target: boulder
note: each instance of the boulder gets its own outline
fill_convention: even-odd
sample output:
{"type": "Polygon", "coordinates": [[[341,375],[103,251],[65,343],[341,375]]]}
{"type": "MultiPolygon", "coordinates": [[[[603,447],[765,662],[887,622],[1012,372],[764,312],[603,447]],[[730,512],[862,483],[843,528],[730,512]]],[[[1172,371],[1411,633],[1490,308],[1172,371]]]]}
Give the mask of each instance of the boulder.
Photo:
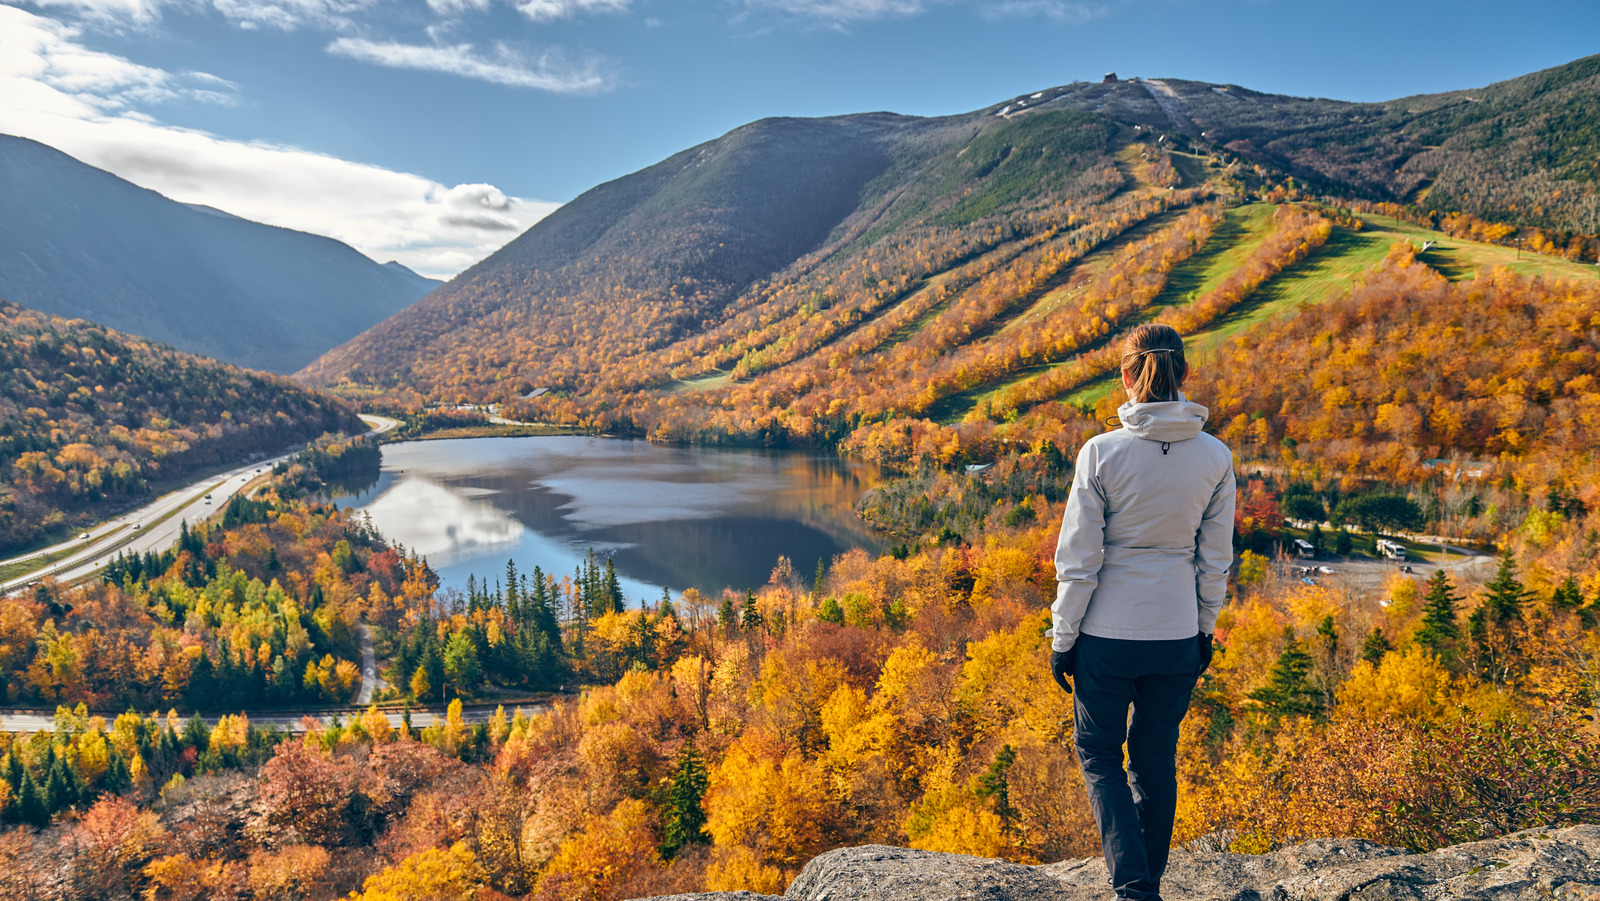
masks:
{"type": "MultiPolygon", "coordinates": [[[[1260,855],[1174,851],[1161,890],[1167,901],[1600,901],[1600,826],[1582,825],[1559,829],[1534,829],[1419,855],[1357,839],[1317,840],[1260,855]]],[[[1101,901],[1112,897],[1104,863],[1099,858],[1033,866],[971,856],[872,845],[832,850],[811,860],[781,898],[786,901],[1101,901]]],[[[723,892],[672,896],[653,901],[781,901],[777,896],[723,892]]]]}

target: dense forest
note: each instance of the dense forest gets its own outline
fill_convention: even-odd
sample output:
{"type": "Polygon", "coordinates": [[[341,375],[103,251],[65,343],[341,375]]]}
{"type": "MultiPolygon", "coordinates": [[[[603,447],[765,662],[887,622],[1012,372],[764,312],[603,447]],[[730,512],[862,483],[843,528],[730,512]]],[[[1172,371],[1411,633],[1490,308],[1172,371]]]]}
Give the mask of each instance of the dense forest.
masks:
{"type": "MultiPolygon", "coordinates": [[[[426,566],[374,541],[362,526],[315,502],[265,494],[257,507],[240,506],[155,578],[125,568],[121,581],[6,602],[4,655],[35,655],[22,674],[62,671],[55,732],[0,738],[0,817],[19,826],[0,833],[0,886],[8,897],[304,898],[489,897],[613,899],[706,888],[780,892],[806,859],[828,848],[871,841],[1040,862],[1095,854],[1097,842],[1070,741],[1072,707],[1044,667],[1057,502],[1035,494],[1036,518],[991,513],[980,542],[953,541],[873,559],[856,550],[806,580],[782,561],[759,590],[708,597],[693,590],[631,609],[600,564],[559,580],[509,569],[497,586],[437,597],[426,566]],[[273,634],[301,635],[304,698],[319,690],[321,649],[358,611],[376,625],[423,697],[434,693],[433,656],[447,694],[511,675],[531,682],[555,673],[591,687],[537,712],[504,711],[480,727],[463,724],[456,701],[440,726],[396,729],[376,710],[291,738],[232,715],[212,724],[174,712],[98,716],[75,703],[98,700],[93,664],[109,633],[151,644],[131,661],[136,668],[168,642],[166,670],[231,667],[249,671],[254,640],[274,659],[273,634]],[[182,634],[161,624],[177,599],[192,599],[182,634]],[[34,650],[33,633],[53,635],[48,649],[34,650]]],[[[1182,737],[1179,841],[1249,853],[1323,835],[1352,835],[1414,850],[1600,816],[1593,713],[1600,694],[1600,574],[1592,548],[1600,516],[1556,499],[1527,514],[1488,581],[1441,569],[1426,580],[1394,571],[1378,593],[1301,583],[1245,551],[1218,627],[1219,659],[1200,685],[1182,737]]],[[[1312,498],[1313,487],[1264,477],[1248,483],[1238,526],[1276,540],[1312,498]]],[[[130,710],[167,708],[166,696],[137,700],[130,710]]]]}
{"type": "Polygon", "coordinates": [[[365,429],[348,404],[298,387],[286,379],[210,361],[79,320],[66,320],[0,302],[0,552],[18,550],[47,536],[126,508],[149,495],[153,486],[173,484],[202,467],[236,464],[251,454],[277,452],[329,432],[359,432],[365,429]]]}

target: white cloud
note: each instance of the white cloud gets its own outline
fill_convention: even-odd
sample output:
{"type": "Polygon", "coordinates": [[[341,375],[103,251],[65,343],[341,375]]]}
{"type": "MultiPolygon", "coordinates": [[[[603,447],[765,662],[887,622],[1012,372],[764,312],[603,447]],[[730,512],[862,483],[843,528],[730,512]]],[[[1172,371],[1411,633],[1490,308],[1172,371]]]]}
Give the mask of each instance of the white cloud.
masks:
{"type": "Polygon", "coordinates": [[[536,22],[562,19],[589,12],[614,13],[625,11],[629,7],[631,0],[513,0],[513,4],[517,10],[532,21],[536,22]]]}
{"type": "Polygon", "coordinates": [[[919,15],[935,7],[964,5],[973,8],[980,16],[991,21],[1003,19],[1044,18],[1059,24],[1080,24],[1108,13],[1107,5],[1057,0],[744,0],[746,7],[775,10],[798,17],[814,19],[837,27],[859,22],[919,15]]]}
{"type": "Polygon", "coordinates": [[[904,17],[919,14],[925,11],[929,4],[923,0],[746,0],[747,6],[772,9],[798,16],[808,17],[835,23],[845,23],[895,17],[904,17]]]}
{"type": "Polygon", "coordinates": [[[427,0],[428,7],[437,14],[443,16],[452,16],[470,12],[483,12],[488,10],[490,6],[490,0],[427,0]]]}
{"type": "Polygon", "coordinates": [[[469,43],[450,45],[417,45],[346,37],[335,40],[327,48],[330,53],[389,67],[443,73],[508,86],[576,94],[599,92],[610,87],[609,79],[602,74],[599,62],[592,59],[578,66],[569,65],[559,53],[547,53],[530,60],[506,45],[497,43],[490,55],[481,54],[469,43]]]}
{"type": "Polygon", "coordinates": [[[380,0],[213,0],[213,6],[231,22],[244,29],[267,27],[289,32],[304,26],[344,31],[354,26],[353,16],[377,4],[380,0]]]}
{"type": "Polygon", "coordinates": [[[79,29],[9,6],[0,5],[0,132],[32,138],[178,201],[206,204],[249,219],[338,238],[379,261],[395,259],[424,274],[446,278],[480,260],[555,208],[556,204],[511,197],[490,185],[472,184],[451,187],[424,177],[354,162],[287,145],[233,140],[201,131],[170,126],[132,106],[158,100],[192,102],[207,93],[231,96],[232,86],[214,77],[168,73],[81,46],[79,29]]]}
{"type": "Polygon", "coordinates": [[[1080,25],[1109,14],[1109,6],[1102,4],[1082,3],[1063,0],[1003,0],[1003,2],[984,3],[979,10],[984,17],[991,20],[1006,19],[1043,18],[1059,24],[1080,25]]]}
{"type": "Polygon", "coordinates": [[[171,0],[34,0],[35,5],[44,8],[65,8],[84,18],[111,24],[122,24],[147,25],[159,20],[161,7],[171,0]]]}

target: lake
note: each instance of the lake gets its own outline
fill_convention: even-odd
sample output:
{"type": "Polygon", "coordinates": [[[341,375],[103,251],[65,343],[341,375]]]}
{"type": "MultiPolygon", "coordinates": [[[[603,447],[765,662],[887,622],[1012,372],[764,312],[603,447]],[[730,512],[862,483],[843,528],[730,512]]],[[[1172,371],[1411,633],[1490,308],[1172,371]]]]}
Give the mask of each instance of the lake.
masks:
{"type": "Polygon", "coordinates": [[[853,512],[855,501],[879,479],[874,466],[809,452],[657,446],[643,440],[558,436],[417,441],[384,445],[380,476],[373,486],[336,499],[338,506],[367,512],[382,535],[427,557],[446,588],[464,589],[470,574],[480,580],[502,578],[509,558],[525,573],[537,565],[558,578],[575,572],[590,550],[614,562],[630,605],[693,586],[710,595],[725,587],[750,588],[765,584],[780,554],[790,557],[797,572],[808,582],[819,561],[858,546],[877,554],[885,544],[853,512]]]}

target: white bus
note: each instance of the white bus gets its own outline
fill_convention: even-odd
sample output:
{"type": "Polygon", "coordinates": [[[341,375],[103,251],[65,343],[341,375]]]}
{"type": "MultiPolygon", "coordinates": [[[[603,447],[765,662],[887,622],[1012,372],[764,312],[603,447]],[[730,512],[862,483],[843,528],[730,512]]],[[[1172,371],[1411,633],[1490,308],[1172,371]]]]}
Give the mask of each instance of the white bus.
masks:
{"type": "Polygon", "coordinates": [[[1407,552],[1405,547],[1398,542],[1382,539],[1377,539],[1376,548],[1381,555],[1389,559],[1403,561],[1407,559],[1407,552]]]}
{"type": "Polygon", "coordinates": [[[1293,544],[1297,558],[1308,559],[1316,557],[1316,549],[1311,543],[1304,539],[1295,539],[1293,544]]]}

